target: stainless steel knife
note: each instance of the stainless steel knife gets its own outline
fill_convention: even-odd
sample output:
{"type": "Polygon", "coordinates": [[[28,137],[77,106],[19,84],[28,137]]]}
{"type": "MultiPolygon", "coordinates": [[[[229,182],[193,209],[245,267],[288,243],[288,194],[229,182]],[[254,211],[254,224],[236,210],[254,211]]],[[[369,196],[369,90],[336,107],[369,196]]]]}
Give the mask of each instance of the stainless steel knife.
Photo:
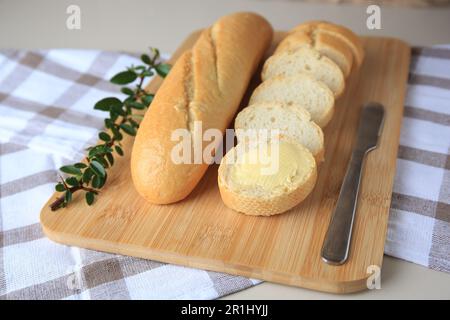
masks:
{"type": "Polygon", "coordinates": [[[339,195],[338,201],[329,226],[322,249],[321,255],[323,260],[330,264],[339,265],[343,264],[347,260],[349,251],[353,224],[357,206],[357,202],[363,164],[366,154],[376,148],[379,136],[381,132],[384,115],[384,109],[382,105],[378,103],[372,102],[367,104],[363,107],[358,130],[357,138],[339,195]]]}

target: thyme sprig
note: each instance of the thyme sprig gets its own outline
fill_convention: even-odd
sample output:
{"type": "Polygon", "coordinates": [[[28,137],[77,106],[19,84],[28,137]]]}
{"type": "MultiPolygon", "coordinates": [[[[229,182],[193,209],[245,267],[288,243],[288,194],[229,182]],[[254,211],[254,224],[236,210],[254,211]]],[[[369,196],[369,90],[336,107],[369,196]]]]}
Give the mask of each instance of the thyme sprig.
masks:
{"type": "Polygon", "coordinates": [[[56,191],[63,194],[49,205],[52,211],[65,207],[71,202],[75,192],[84,191],[86,203],[91,206],[108,179],[107,169],[113,166],[116,154],[123,157],[124,153],[121,142],[124,134],[135,136],[139,127],[139,123],[142,118],[142,112],[137,114],[135,110],[144,110],[149,107],[155,95],[146,91],[143,87],[145,79],[156,74],[163,78],[167,75],[171,66],[160,61],[160,52],[152,47],[150,55],[144,54],[140,57],[144,64],[130,67],[114,76],[109,80],[114,84],[123,85],[135,84],[134,88],[129,86],[123,86],[120,91],[127,96],[123,101],[115,97],[107,97],[100,100],[94,105],[94,109],[108,112],[109,116],[104,120],[105,128],[98,135],[100,141],[97,145],[87,148],[87,154],[83,162],[62,166],[59,170],[66,175],[65,179],[60,174],[60,180],[55,186],[56,191]]]}

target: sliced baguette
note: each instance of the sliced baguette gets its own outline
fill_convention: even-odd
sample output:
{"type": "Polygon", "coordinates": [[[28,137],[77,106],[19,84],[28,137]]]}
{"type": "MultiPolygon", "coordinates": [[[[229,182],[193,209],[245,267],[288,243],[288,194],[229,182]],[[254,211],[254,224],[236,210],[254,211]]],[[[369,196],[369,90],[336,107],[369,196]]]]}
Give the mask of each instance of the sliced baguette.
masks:
{"type": "Polygon", "coordinates": [[[249,105],[261,102],[279,102],[294,105],[299,105],[309,112],[312,120],[318,124],[322,129],[331,119],[334,112],[334,96],[331,90],[323,83],[306,74],[298,74],[293,76],[277,76],[269,79],[261,83],[254,91],[250,99],[249,105]]]}
{"type": "Polygon", "coordinates": [[[306,47],[302,47],[292,51],[285,51],[274,55],[267,59],[264,65],[261,76],[263,81],[279,75],[290,76],[299,73],[305,73],[310,75],[316,79],[325,83],[333,92],[335,97],[339,97],[345,89],[345,81],[344,76],[340,68],[330,59],[322,55],[315,49],[306,47]]]}
{"type": "Polygon", "coordinates": [[[307,148],[313,155],[317,162],[322,161],[324,152],[324,137],[321,128],[310,119],[310,114],[304,109],[298,106],[284,104],[275,102],[271,103],[259,103],[248,106],[241,111],[236,118],[235,122],[235,126],[238,142],[245,142],[245,139],[250,137],[249,130],[259,130],[264,129],[271,130],[278,129],[280,134],[284,137],[288,137],[293,139],[307,148]]]}
{"type": "Polygon", "coordinates": [[[349,29],[343,26],[323,21],[310,21],[301,24],[292,29],[293,32],[301,31],[309,33],[313,32],[322,33],[326,33],[331,35],[344,41],[351,50],[354,58],[358,67],[361,66],[362,62],[364,58],[364,49],[360,38],[349,29]]]}
{"type": "MultiPolygon", "coordinates": [[[[236,169],[240,162],[245,161],[243,149],[250,150],[253,148],[247,143],[240,143],[229,151],[222,160],[218,172],[218,183],[221,196],[224,202],[229,208],[248,215],[257,215],[268,216],[282,213],[294,207],[308,196],[313,189],[317,179],[317,167],[313,156],[304,146],[294,141],[283,138],[280,142],[280,151],[283,143],[287,144],[295,158],[302,166],[292,167],[288,177],[269,188],[264,182],[274,178],[269,175],[264,176],[262,175],[255,177],[254,173],[251,174],[254,179],[261,179],[261,183],[254,183],[253,179],[246,183],[240,181],[236,181],[236,169]]],[[[280,163],[280,166],[293,165],[293,161],[288,163],[280,163]]],[[[256,147],[262,146],[262,144],[258,144],[256,147]]],[[[267,145],[271,142],[265,142],[267,145]]],[[[256,175],[262,172],[258,171],[256,175]]]]}
{"type": "Polygon", "coordinates": [[[302,47],[308,47],[316,49],[323,55],[327,57],[336,63],[346,77],[350,74],[353,62],[353,56],[351,51],[346,44],[340,39],[326,33],[308,33],[299,31],[289,33],[280,43],[276,49],[275,54],[286,51],[295,50],[302,47]]]}

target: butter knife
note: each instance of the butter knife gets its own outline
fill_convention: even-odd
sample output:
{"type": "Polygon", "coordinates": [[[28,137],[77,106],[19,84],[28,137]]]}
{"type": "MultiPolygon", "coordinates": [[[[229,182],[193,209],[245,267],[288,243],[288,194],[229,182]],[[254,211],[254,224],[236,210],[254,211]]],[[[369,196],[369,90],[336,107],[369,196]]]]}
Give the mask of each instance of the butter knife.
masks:
{"type": "Polygon", "coordinates": [[[356,143],[353,149],[349,164],[340,191],[336,207],[334,212],[323,244],[321,256],[324,261],[329,264],[338,265],[345,263],[348,257],[354,219],[356,211],[363,164],[366,154],[377,147],[378,138],[381,132],[384,115],[384,109],[382,105],[374,102],[370,102],[363,107],[358,130],[356,143]]]}

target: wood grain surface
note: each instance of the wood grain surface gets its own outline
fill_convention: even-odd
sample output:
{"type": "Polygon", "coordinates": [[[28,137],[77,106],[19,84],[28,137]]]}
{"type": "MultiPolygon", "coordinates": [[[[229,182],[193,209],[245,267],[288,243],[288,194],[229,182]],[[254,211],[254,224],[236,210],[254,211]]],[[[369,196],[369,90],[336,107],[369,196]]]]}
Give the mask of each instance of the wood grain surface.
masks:
{"type": "MultiPolygon", "coordinates": [[[[367,58],[358,72],[352,72],[344,95],[337,101],[335,116],[325,130],[326,160],[319,168],[318,181],[313,192],[303,203],[286,213],[271,217],[246,216],[232,211],[222,204],[217,185],[217,165],[213,165],[190,196],[179,203],[159,206],[148,203],[137,194],[131,180],[129,166],[132,138],[124,139],[125,157],[116,162],[109,174],[108,182],[92,207],[86,206],[82,194],[74,194],[74,200],[67,208],[52,212],[48,205],[57,195],[52,196],[41,211],[41,223],[46,236],[57,242],[102,251],[121,254],[267,280],[284,284],[337,293],[353,292],[365,289],[369,265],[381,266],[391,198],[410,57],[410,47],[400,40],[388,38],[363,38],[367,58]],[[337,198],[355,138],[361,107],[367,101],[380,101],[386,108],[384,127],[378,148],[369,154],[365,164],[349,259],[343,266],[330,266],[320,259],[320,250],[337,198]]],[[[198,31],[189,36],[173,56],[172,63],[184,51],[190,48],[198,37],[198,31]]],[[[154,93],[161,83],[159,78],[147,86],[154,93]]],[[[285,34],[278,31],[274,40],[274,46],[285,34]]],[[[249,87],[249,93],[258,81],[256,77],[249,87]]]]}

